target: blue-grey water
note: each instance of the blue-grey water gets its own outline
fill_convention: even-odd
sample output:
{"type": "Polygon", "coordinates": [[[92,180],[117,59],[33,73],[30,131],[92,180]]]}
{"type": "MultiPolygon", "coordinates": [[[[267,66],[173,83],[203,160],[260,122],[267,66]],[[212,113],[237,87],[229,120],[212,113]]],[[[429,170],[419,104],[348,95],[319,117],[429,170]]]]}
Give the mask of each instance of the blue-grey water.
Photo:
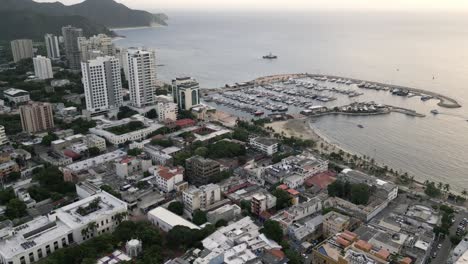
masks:
{"type": "Polygon", "coordinates": [[[421,181],[426,180],[447,182],[456,190],[468,189],[468,61],[468,13],[406,13],[318,11],[317,12],[265,13],[248,12],[244,13],[170,13],[169,27],[117,30],[125,38],[115,42],[120,46],[142,46],[157,49],[159,67],[158,72],[159,78],[166,81],[181,75],[191,75],[198,79],[203,87],[220,87],[227,83],[247,81],[263,75],[304,72],[330,74],[408,86],[439,92],[457,99],[464,107],[457,109],[439,108],[434,100],[423,102],[417,97],[407,98],[391,96],[384,92],[366,91],[364,96],[352,99],[356,101],[373,101],[411,108],[428,116],[424,118],[415,118],[397,114],[368,117],[324,117],[311,124],[322,135],[346,149],[359,154],[374,157],[377,162],[386,164],[395,169],[408,172],[421,181]],[[267,61],[260,58],[270,51],[279,56],[279,60],[267,61]],[[430,109],[438,109],[442,114],[435,116],[429,114],[430,109]],[[359,129],[356,124],[362,124],[365,128],[359,129]]]}

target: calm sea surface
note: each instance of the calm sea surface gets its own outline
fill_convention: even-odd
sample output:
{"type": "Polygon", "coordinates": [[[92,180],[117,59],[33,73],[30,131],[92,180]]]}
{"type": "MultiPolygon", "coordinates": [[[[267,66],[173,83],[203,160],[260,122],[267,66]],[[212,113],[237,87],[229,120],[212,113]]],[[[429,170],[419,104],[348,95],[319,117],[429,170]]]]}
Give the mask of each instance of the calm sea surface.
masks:
{"type": "MultiPolygon", "coordinates": [[[[439,108],[433,100],[422,102],[419,97],[407,98],[391,96],[384,92],[362,91],[366,94],[352,101],[373,101],[410,108],[428,116],[424,118],[415,118],[395,113],[390,115],[370,117],[324,117],[311,124],[324,137],[350,151],[363,155],[374,157],[377,162],[386,164],[395,169],[408,172],[421,181],[426,180],[448,182],[454,190],[468,189],[468,91],[468,14],[456,13],[366,13],[332,11],[328,12],[292,13],[170,13],[169,27],[120,30],[116,31],[127,38],[115,41],[118,46],[143,46],[156,49],[160,66],[158,70],[159,78],[166,81],[180,75],[191,75],[198,79],[204,88],[219,87],[227,83],[247,81],[261,76],[273,74],[309,72],[342,76],[402,85],[439,92],[457,99],[464,107],[457,109],[439,108]],[[280,57],[277,61],[267,61],[260,58],[270,52],[280,57]],[[434,116],[428,113],[432,109],[438,109],[441,114],[434,116]],[[357,124],[363,124],[363,129],[358,128],[357,124]]],[[[345,101],[339,99],[332,104],[345,101]]]]}

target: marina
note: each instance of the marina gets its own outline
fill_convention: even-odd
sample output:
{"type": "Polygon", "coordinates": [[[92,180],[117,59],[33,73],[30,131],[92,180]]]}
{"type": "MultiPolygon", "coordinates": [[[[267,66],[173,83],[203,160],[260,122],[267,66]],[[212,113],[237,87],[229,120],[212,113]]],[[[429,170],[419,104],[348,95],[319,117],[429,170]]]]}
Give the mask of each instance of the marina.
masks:
{"type": "Polygon", "coordinates": [[[410,98],[420,96],[422,102],[438,98],[433,95],[412,92],[409,88],[399,88],[387,86],[345,78],[321,76],[305,74],[296,74],[294,75],[283,75],[263,77],[250,82],[227,85],[221,89],[213,89],[205,90],[203,98],[206,103],[227,108],[244,117],[258,118],[276,113],[301,114],[307,116],[341,115],[358,115],[363,116],[367,115],[388,114],[393,112],[415,117],[424,117],[426,116],[411,109],[359,99],[365,94],[365,90],[386,91],[391,95],[410,98]]]}

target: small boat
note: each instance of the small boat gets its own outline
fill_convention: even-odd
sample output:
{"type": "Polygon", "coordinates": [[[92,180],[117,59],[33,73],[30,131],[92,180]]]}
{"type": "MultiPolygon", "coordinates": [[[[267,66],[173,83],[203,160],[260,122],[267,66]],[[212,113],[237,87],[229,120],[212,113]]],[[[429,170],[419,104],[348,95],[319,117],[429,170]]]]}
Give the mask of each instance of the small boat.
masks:
{"type": "Polygon", "coordinates": [[[427,95],[423,95],[422,97],[421,95],[421,100],[424,101],[426,101],[431,99],[434,97],[427,95]]]}
{"type": "Polygon", "coordinates": [[[360,124],[358,124],[357,127],[362,128],[364,128],[364,126],[360,124]]]}
{"type": "Polygon", "coordinates": [[[253,114],[256,116],[261,116],[265,113],[263,111],[259,110],[258,110],[253,114]]]}
{"type": "Polygon", "coordinates": [[[275,54],[274,56],[271,52],[267,55],[263,56],[263,59],[277,59],[278,58],[275,54]]]}
{"type": "Polygon", "coordinates": [[[439,111],[436,109],[434,109],[430,111],[431,113],[435,115],[439,114],[439,111]]]}

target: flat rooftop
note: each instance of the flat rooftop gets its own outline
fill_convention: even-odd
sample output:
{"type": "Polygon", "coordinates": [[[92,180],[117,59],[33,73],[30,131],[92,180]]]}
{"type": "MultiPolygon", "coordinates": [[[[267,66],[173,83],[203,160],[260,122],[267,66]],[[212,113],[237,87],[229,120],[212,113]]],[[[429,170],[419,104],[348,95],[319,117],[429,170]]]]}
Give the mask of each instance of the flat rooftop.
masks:
{"type": "Polygon", "coordinates": [[[127,152],[120,150],[115,150],[115,151],[97,156],[97,157],[92,158],[82,161],[71,164],[65,167],[68,169],[75,172],[91,168],[93,167],[104,163],[113,161],[121,158],[127,156],[127,152]]]}

